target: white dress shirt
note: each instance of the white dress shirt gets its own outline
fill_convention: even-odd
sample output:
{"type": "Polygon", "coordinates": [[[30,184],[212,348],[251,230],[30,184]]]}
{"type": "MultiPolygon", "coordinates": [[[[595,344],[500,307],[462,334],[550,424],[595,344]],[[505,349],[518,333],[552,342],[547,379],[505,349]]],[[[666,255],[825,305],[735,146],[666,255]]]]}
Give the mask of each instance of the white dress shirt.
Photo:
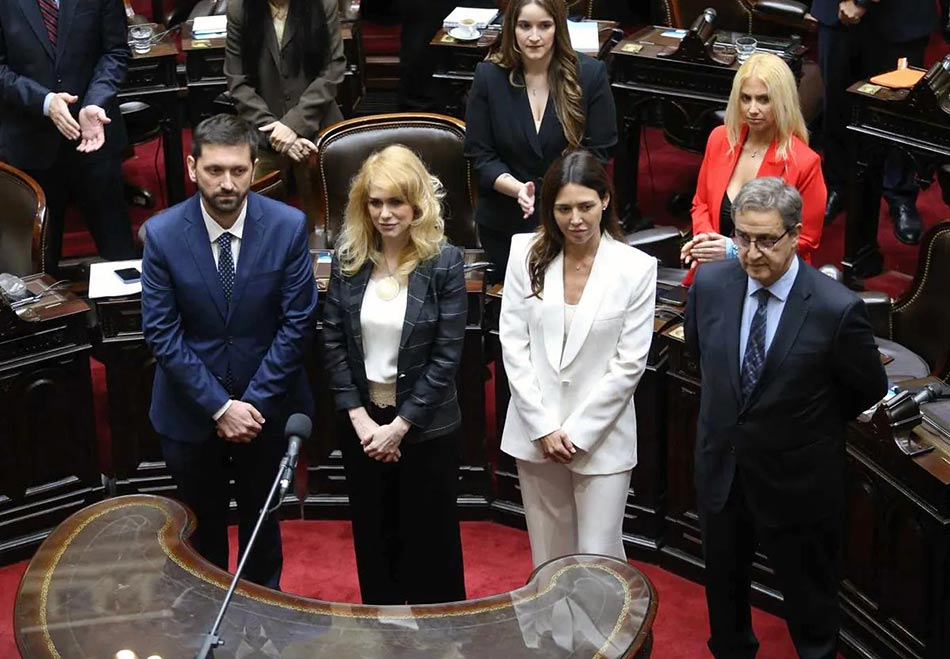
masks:
{"type": "MultiPolygon", "coordinates": [[[[774,337],[789,295],[799,270],[798,256],[794,256],[787,271],[774,283],[768,287],[770,295],[766,308],[766,332],[765,351],[766,355],[774,337]]],[[[747,284],[747,292],[743,305],[740,328],[739,365],[741,369],[750,332],[752,320],[759,304],[754,294],[763,288],[762,284],[750,277],[747,284]]]]}
{"type": "Polygon", "coordinates": [[[397,296],[391,300],[383,300],[376,292],[378,281],[370,278],[362,301],[360,319],[366,376],[368,381],[381,384],[390,384],[396,382],[398,370],[398,356],[408,300],[408,286],[401,286],[397,296]]]}

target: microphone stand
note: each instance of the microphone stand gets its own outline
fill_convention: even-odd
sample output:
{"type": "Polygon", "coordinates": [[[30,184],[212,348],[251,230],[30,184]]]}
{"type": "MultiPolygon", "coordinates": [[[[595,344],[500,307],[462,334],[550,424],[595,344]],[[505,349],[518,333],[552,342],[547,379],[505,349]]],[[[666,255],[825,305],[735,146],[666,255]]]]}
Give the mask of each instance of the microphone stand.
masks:
{"type": "Polygon", "coordinates": [[[240,559],[224,599],[211,629],[205,636],[204,642],[195,659],[202,659],[213,658],[213,649],[225,643],[218,635],[219,628],[222,622],[248,558],[252,550],[262,524],[268,515],[279,507],[280,501],[270,510],[269,505],[280,484],[282,478],[289,465],[289,457],[285,454],[280,463],[276,476],[261,510],[243,555],[240,559]]]}

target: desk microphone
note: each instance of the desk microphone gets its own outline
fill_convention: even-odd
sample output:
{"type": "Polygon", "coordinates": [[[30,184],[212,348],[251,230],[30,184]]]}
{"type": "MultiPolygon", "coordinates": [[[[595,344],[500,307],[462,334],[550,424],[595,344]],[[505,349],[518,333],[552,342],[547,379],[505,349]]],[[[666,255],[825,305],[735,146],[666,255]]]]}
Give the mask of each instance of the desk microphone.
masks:
{"type": "Polygon", "coordinates": [[[224,639],[219,636],[220,627],[248,558],[252,550],[264,519],[278,508],[283,497],[292,482],[301,444],[311,434],[312,424],[310,418],[303,414],[297,413],[290,416],[285,426],[285,435],[289,440],[288,450],[281,460],[267,497],[263,504],[243,554],[239,558],[238,565],[212,627],[203,637],[202,645],[195,659],[207,659],[214,656],[214,649],[224,644],[224,639]],[[275,500],[274,495],[279,489],[279,495],[275,500]],[[276,501],[273,508],[269,507],[272,501],[276,501]]]}
{"type": "Polygon", "coordinates": [[[312,429],[312,423],[309,417],[301,413],[295,413],[289,417],[285,426],[285,436],[289,442],[287,451],[285,455],[286,464],[281,475],[279,492],[277,502],[282,501],[293,480],[293,476],[297,465],[300,447],[304,440],[310,436],[312,429]]]}

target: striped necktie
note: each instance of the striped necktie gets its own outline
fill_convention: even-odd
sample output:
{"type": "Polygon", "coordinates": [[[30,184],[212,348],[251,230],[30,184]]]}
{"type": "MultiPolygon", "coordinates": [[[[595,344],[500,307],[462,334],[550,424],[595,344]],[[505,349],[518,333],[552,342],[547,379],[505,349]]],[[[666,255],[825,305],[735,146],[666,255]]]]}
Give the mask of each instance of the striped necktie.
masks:
{"type": "Polygon", "coordinates": [[[40,11],[47,33],[50,42],[55,49],[57,41],[57,31],[59,7],[55,0],[38,0],[40,11]]]}
{"type": "Polygon", "coordinates": [[[754,294],[758,300],[758,305],[752,320],[740,376],[741,389],[744,400],[748,400],[754,390],[762,371],[765,362],[766,350],[767,306],[771,295],[769,289],[761,288],[754,294]]]}

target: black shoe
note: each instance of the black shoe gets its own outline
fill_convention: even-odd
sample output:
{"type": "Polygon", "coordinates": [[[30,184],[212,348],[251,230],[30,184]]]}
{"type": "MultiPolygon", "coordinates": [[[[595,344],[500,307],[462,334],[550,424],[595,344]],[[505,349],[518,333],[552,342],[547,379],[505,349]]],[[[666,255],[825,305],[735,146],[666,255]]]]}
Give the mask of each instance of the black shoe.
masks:
{"type": "Polygon", "coordinates": [[[915,245],[919,243],[922,231],[922,220],[915,206],[909,203],[898,203],[890,207],[890,214],[894,221],[894,235],[901,242],[906,244],[915,245]]]}
{"type": "Polygon", "coordinates": [[[828,191],[824,220],[824,225],[826,226],[832,223],[837,216],[844,210],[844,193],[832,189],[828,191]]]}

